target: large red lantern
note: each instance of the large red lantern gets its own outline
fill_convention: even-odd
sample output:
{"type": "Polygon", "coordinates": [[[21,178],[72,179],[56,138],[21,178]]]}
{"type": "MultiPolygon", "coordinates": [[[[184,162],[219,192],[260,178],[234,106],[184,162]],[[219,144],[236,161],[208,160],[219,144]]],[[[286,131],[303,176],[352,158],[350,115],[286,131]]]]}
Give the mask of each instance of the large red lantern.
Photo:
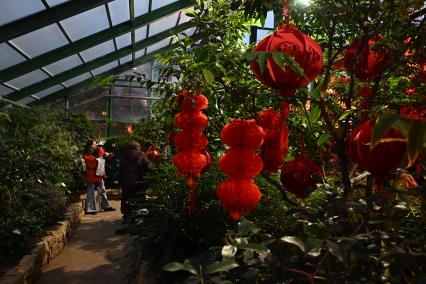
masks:
{"type": "Polygon", "coordinates": [[[404,136],[396,129],[392,128],[384,135],[383,139],[387,139],[387,141],[380,141],[372,150],[370,145],[373,130],[376,120],[372,119],[364,122],[360,125],[351,133],[349,137],[348,152],[353,161],[373,174],[378,177],[384,177],[397,169],[405,155],[407,144],[405,141],[391,140],[392,139],[404,139],[404,136]]]}
{"type": "Polygon", "coordinates": [[[263,110],[256,118],[257,123],[264,129],[265,133],[264,143],[262,147],[262,156],[264,164],[263,170],[267,173],[272,172],[277,172],[283,163],[287,155],[288,149],[288,129],[285,121],[288,115],[289,109],[289,105],[286,103],[282,103],[281,108],[281,114],[277,111],[273,109],[263,110]]]}
{"type": "Polygon", "coordinates": [[[201,94],[195,94],[191,91],[184,90],[178,97],[180,100],[182,111],[175,116],[175,125],[183,130],[175,136],[173,140],[179,151],[173,158],[173,163],[178,169],[181,176],[187,176],[187,183],[191,190],[188,212],[190,216],[195,211],[196,183],[196,179],[205,170],[209,162],[211,163],[211,157],[206,156],[205,149],[208,143],[208,139],[202,133],[203,129],[207,126],[208,120],[207,116],[201,111],[207,108],[208,102],[207,98],[201,94]]]}
{"type": "Polygon", "coordinates": [[[253,150],[258,147],[263,143],[264,133],[261,127],[257,125],[255,120],[244,120],[234,119],[222,129],[221,136],[225,144],[231,146],[231,150],[221,157],[219,161],[219,167],[224,173],[228,175],[227,179],[218,186],[217,191],[217,196],[223,203],[224,210],[229,211],[230,216],[235,220],[239,220],[245,212],[251,211],[257,204],[260,200],[261,194],[259,189],[252,179],[262,171],[263,163],[259,154],[253,150]]]}
{"type": "Polygon", "coordinates": [[[296,156],[294,160],[288,163],[282,168],[281,175],[281,182],[285,189],[300,198],[306,198],[310,193],[317,183],[319,183],[323,174],[320,166],[315,162],[303,155],[298,155],[300,156],[296,156]]]}
{"type": "Polygon", "coordinates": [[[300,76],[296,73],[287,65],[284,71],[270,56],[267,60],[266,67],[263,74],[256,60],[251,62],[251,68],[255,76],[260,82],[269,87],[278,90],[278,94],[283,97],[293,96],[297,88],[305,87],[308,83],[316,78],[321,72],[323,64],[323,58],[322,51],[318,43],[292,25],[284,22],[273,34],[260,41],[254,50],[260,52],[281,52],[292,56],[304,71],[306,77],[300,76]]]}
{"type": "Polygon", "coordinates": [[[376,35],[368,40],[364,47],[360,50],[362,42],[360,39],[353,42],[345,52],[344,63],[345,68],[359,80],[365,82],[370,82],[379,76],[389,65],[392,58],[390,50],[386,46],[382,45],[376,49],[374,47],[377,42],[381,41],[383,37],[380,35],[376,35]]]}

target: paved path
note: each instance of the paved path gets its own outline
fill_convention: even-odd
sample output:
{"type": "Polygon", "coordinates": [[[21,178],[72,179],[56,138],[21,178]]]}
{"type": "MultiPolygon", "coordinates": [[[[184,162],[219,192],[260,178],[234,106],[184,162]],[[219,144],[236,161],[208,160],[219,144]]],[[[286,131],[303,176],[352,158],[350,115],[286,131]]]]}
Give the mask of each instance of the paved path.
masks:
{"type": "Polygon", "coordinates": [[[122,228],[121,221],[121,214],[119,210],[120,206],[119,201],[111,201],[113,206],[118,211],[108,212],[100,212],[96,215],[84,215],[78,228],[74,231],[70,241],[66,246],[61,254],[56,257],[47,267],[43,269],[41,277],[36,283],[39,284],[77,284],[94,283],[117,284],[126,283],[133,265],[133,256],[131,252],[132,246],[131,247],[132,238],[128,235],[116,235],[115,230],[122,228]]]}

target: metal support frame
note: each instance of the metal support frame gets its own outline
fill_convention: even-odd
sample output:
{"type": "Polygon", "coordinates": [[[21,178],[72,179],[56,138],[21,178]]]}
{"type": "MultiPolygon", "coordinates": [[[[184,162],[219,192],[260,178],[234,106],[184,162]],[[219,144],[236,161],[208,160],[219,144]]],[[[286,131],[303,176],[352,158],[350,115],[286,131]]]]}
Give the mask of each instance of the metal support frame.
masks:
{"type": "MultiPolygon", "coordinates": [[[[119,24],[113,27],[99,32],[92,35],[68,44],[31,59],[30,61],[25,61],[0,71],[0,83],[5,82],[60,60],[75,54],[84,50],[112,39],[137,29],[168,15],[182,9],[187,8],[193,5],[193,0],[180,0],[135,18],[133,24],[129,21],[119,24]]],[[[30,30],[34,30],[33,26],[30,30]]]]}
{"type": "Polygon", "coordinates": [[[127,47],[118,50],[91,61],[85,64],[78,66],[47,79],[41,81],[5,96],[8,99],[19,100],[38,92],[68,80],[102,66],[126,56],[134,52],[145,48],[159,41],[171,36],[173,32],[180,32],[193,26],[193,23],[188,22],[155,35],[136,44],[134,49],[127,47]]]}
{"type": "MultiPolygon", "coordinates": [[[[121,73],[131,69],[135,66],[141,65],[152,60],[156,54],[159,54],[173,49],[177,47],[177,44],[174,44],[163,48],[136,59],[135,63],[129,63],[118,66],[112,69],[101,74],[100,75],[104,76],[120,74],[121,73]]],[[[93,84],[93,78],[90,78],[74,85],[63,90],[58,91],[50,95],[40,99],[40,100],[29,103],[29,105],[39,105],[54,101],[60,98],[64,98],[67,95],[79,90],[87,87],[93,84]]]]}
{"type": "Polygon", "coordinates": [[[53,24],[56,22],[84,12],[96,7],[112,1],[114,0],[73,0],[39,12],[21,19],[12,22],[0,27],[0,43],[10,40],[43,27],[53,24]]]}

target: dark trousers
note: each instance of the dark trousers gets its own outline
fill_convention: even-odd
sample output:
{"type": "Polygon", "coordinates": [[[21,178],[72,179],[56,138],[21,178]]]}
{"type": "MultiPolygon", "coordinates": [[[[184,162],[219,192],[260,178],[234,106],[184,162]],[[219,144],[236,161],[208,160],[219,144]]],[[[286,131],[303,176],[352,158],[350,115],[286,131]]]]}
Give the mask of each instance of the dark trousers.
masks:
{"type": "Polygon", "coordinates": [[[137,204],[136,203],[136,197],[140,197],[144,200],[145,189],[142,183],[136,183],[138,184],[127,185],[123,185],[122,187],[121,200],[121,213],[124,215],[129,214],[134,209],[137,204]]]}

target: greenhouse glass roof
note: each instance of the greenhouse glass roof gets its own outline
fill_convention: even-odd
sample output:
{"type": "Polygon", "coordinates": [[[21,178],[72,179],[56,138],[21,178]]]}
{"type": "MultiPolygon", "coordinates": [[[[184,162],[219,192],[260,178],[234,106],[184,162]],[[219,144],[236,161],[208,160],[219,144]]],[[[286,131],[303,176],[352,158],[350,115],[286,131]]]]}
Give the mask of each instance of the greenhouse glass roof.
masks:
{"type": "Polygon", "coordinates": [[[194,34],[195,29],[183,11],[193,6],[193,1],[189,0],[17,0],[0,2],[0,98],[22,104],[39,104],[63,97],[73,92],[91,85],[93,77],[100,75],[113,75],[120,74],[151,60],[156,53],[173,47],[173,33],[185,32],[188,36],[194,34]]]}

